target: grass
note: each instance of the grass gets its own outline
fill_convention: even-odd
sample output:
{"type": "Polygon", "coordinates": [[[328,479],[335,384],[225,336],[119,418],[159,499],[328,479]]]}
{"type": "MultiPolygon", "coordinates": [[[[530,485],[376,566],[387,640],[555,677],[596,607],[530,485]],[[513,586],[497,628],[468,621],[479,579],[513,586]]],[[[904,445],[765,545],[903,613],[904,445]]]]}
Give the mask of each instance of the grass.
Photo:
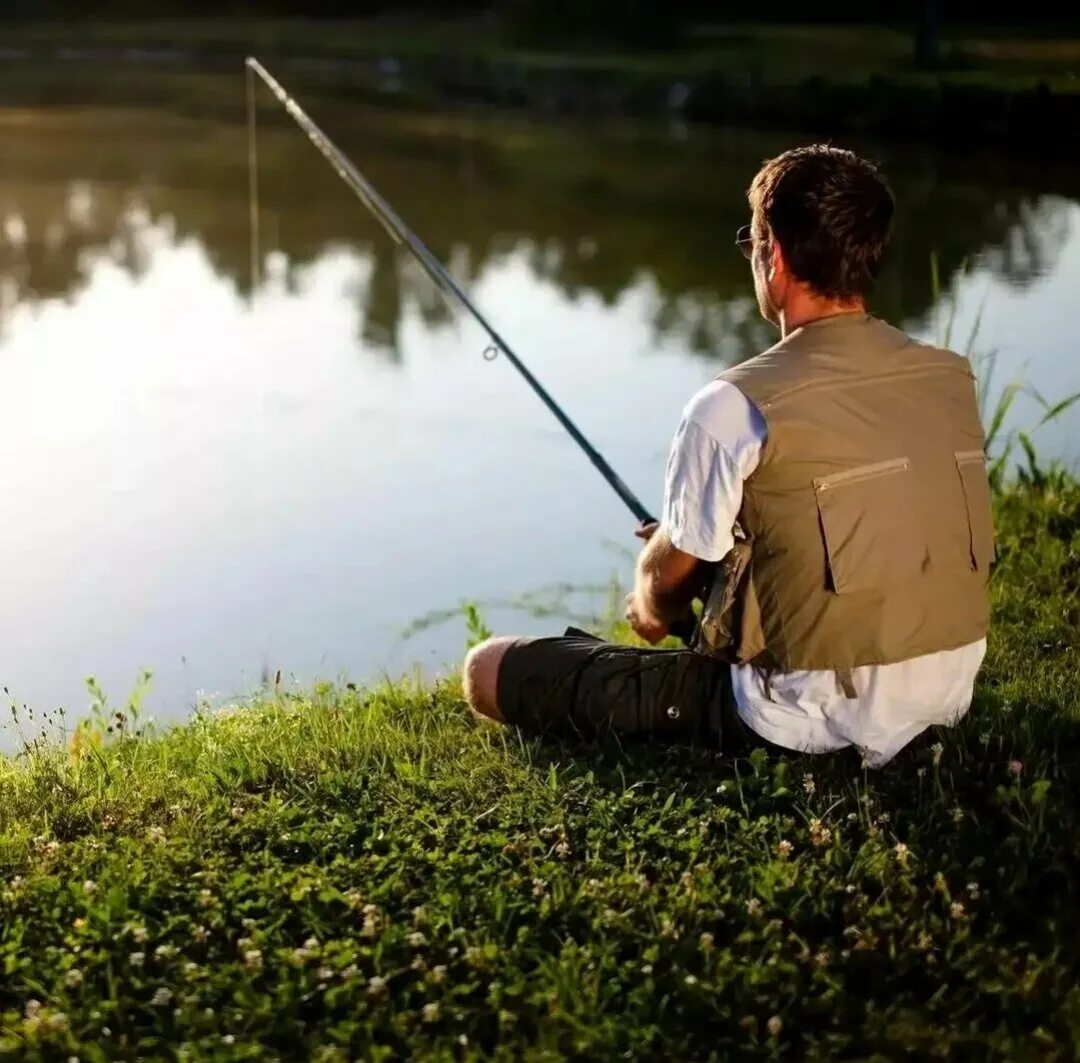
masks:
{"type": "Polygon", "coordinates": [[[708,750],[528,741],[471,720],[456,682],[289,692],[273,686],[252,705],[203,715],[159,735],[138,734],[137,706],[83,726],[63,746],[28,737],[23,755],[0,763],[0,1058],[41,1059],[661,1058],[962,1056],[966,1058],[1045,1059],[1073,1057],[1080,1039],[1080,805],[1080,684],[1080,484],[1057,471],[1037,483],[1016,483],[997,494],[999,562],[992,581],[996,624],[973,708],[961,726],[926,735],[882,772],[864,772],[855,755],[726,761],[708,750]]]}

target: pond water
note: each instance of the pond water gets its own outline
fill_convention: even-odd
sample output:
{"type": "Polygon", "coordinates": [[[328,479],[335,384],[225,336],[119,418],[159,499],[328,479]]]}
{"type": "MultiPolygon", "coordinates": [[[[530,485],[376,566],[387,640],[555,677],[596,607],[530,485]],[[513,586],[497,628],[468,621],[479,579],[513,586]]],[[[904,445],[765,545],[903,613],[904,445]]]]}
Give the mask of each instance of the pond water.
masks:
{"type": "MultiPolygon", "coordinates": [[[[546,633],[604,610],[610,584],[631,574],[633,518],[505,360],[484,361],[481,330],[448,308],[412,262],[395,249],[308,142],[268,104],[260,123],[260,283],[252,285],[245,136],[239,109],[117,106],[18,107],[0,113],[0,399],[3,403],[0,680],[17,702],[80,714],[89,704],[83,679],[94,674],[114,702],[123,702],[143,667],[154,672],[147,709],[158,720],[181,718],[200,697],[219,702],[246,695],[280,668],[285,684],[447,670],[459,660],[467,637],[460,603],[475,599],[495,629],[546,633]]],[[[743,190],[760,160],[805,136],[611,124],[559,126],[476,114],[440,117],[381,110],[300,91],[299,98],[423,237],[647,506],[659,507],[667,445],[685,399],[720,370],[773,342],[755,313],[748,269],[731,242],[746,213],[743,190]]],[[[974,326],[990,402],[1018,376],[1049,401],[1080,388],[1073,316],[1080,287],[1080,175],[1074,170],[875,143],[900,198],[896,243],[874,310],[923,337],[940,337],[952,322],[953,346],[967,348],[974,326]],[[947,298],[936,302],[929,264],[935,252],[947,298]]],[[[1041,455],[1077,462],[1080,407],[1034,434],[1041,455]]],[[[1038,421],[1039,400],[1027,393],[1012,406],[1008,426],[1020,430],[1038,421]]]]}

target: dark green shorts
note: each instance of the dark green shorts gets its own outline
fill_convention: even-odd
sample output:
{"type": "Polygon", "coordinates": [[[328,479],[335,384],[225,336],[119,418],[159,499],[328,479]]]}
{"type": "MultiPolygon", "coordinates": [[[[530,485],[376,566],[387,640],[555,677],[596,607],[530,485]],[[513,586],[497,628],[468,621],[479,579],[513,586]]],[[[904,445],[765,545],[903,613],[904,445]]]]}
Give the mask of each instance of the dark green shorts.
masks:
{"type": "Polygon", "coordinates": [[[609,732],[680,742],[702,742],[735,754],[763,742],[739,719],[734,702],[729,664],[688,650],[658,650],[607,643],[573,628],[563,637],[519,639],[508,648],[501,662],[497,687],[498,706],[505,721],[532,733],[556,731],[590,737],[609,732]]]}

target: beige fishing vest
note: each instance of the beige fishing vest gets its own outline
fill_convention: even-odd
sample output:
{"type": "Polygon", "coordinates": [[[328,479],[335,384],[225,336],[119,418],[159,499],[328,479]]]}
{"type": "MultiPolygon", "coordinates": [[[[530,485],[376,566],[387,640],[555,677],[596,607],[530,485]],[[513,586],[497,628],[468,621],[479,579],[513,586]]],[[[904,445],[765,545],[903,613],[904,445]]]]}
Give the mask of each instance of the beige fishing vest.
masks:
{"type": "Polygon", "coordinates": [[[738,662],[752,661],[770,670],[835,669],[847,690],[852,667],[890,663],[969,644],[986,635],[989,621],[988,578],[994,555],[990,491],[972,372],[965,358],[918,342],[869,315],[841,315],[801,327],[765,353],[721,374],[757,405],[769,429],[758,467],[745,484],[735,548],[720,566],[702,618],[703,648],[738,662]]]}

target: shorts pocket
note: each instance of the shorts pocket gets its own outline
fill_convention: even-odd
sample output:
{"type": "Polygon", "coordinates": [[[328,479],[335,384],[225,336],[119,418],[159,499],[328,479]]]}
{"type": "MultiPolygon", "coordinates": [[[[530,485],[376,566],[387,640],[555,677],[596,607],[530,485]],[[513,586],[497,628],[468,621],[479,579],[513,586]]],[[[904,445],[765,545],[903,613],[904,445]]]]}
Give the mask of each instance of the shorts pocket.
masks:
{"type": "Polygon", "coordinates": [[[840,594],[873,590],[910,578],[923,570],[928,554],[925,536],[920,533],[916,512],[911,468],[908,458],[898,458],[845,470],[813,481],[833,592],[840,594]]]}
{"type": "Polygon", "coordinates": [[[991,492],[988,478],[986,454],[981,450],[955,452],[955,458],[964,496],[970,537],[971,569],[978,571],[987,571],[995,558],[991,492]]]}

